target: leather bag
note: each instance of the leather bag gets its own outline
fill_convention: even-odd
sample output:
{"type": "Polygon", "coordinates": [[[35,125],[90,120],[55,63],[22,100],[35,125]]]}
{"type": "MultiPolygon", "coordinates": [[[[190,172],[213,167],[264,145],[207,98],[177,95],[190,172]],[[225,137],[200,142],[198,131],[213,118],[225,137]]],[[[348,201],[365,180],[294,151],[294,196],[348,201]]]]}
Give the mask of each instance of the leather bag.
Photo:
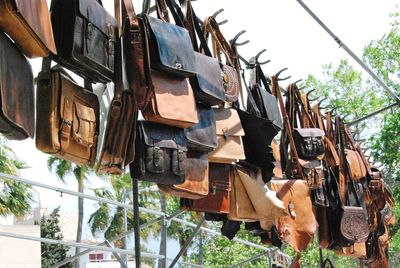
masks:
{"type": "Polygon", "coordinates": [[[224,108],[214,108],[215,113],[216,125],[216,130],[218,145],[216,149],[209,154],[209,161],[215,163],[230,163],[245,159],[244,148],[242,140],[242,136],[244,136],[244,133],[239,116],[236,110],[232,109],[224,108]]]}
{"type": "Polygon", "coordinates": [[[48,8],[46,0],[17,1],[18,0],[5,0],[0,2],[0,29],[9,35],[20,48],[25,55],[30,58],[37,57],[47,57],[50,53],[55,54],[57,53],[48,8]]]}
{"type": "Polygon", "coordinates": [[[158,187],[163,191],[170,194],[181,197],[193,199],[198,199],[207,196],[209,189],[209,181],[208,177],[209,173],[209,168],[207,154],[201,152],[191,151],[189,150],[187,153],[185,182],[181,184],[175,185],[170,185],[158,184],[158,187]]]}
{"type": "Polygon", "coordinates": [[[36,126],[37,124],[36,139],[36,147],[44,153],[51,154],[60,158],[74,162],[78,164],[93,166],[96,158],[97,142],[97,136],[99,132],[99,102],[96,95],[88,90],[77,85],[67,72],[60,67],[54,67],[50,69],[51,60],[48,57],[43,60],[42,70],[39,74],[38,79],[37,100],[36,98],[37,107],[36,126]]]}
{"type": "Polygon", "coordinates": [[[324,155],[324,145],[323,141],[324,133],[321,129],[317,128],[294,128],[293,135],[297,152],[299,157],[303,159],[310,160],[320,158],[324,155]]]}
{"type": "Polygon", "coordinates": [[[193,200],[189,199],[181,198],[181,209],[193,211],[203,212],[218,213],[223,213],[228,214],[230,210],[230,192],[232,188],[232,182],[234,174],[233,172],[232,165],[211,163],[209,165],[209,192],[207,196],[203,198],[193,200]]]}
{"type": "Polygon", "coordinates": [[[296,252],[299,252],[307,247],[317,229],[318,225],[313,212],[309,188],[307,182],[300,180],[271,180],[271,189],[277,193],[278,198],[283,201],[287,215],[282,217],[276,217],[275,224],[278,230],[281,240],[291,245],[296,252]]]}
{"type": "Polygon", "coordinates": [[[167,126],[146,121],[139,121],[136,140],[135,159],[130,165],[130,169],[132,178],[169,185],[180,184],[185,181],[186,163],[186,155],[187,151],[186,140],[182,129],[167,126]]]}
{"type": "Polygon", "coordinates": [[[33,79],[32,69],[30,64],[11,40],[4,34],[0,32],[0,95],[1,99],[0,106],[0,132],[7,138],[13,140],[22,140],[29,137],[33,138],[35,130],[35,99],[33,79]]]}
{"type": "Polygon", "coordinates": [[[260,225],[262,229],[269,231],[271,230],[275,219],[277,217],[285,216],[286,214],[284,204],[281,200],[277,199],[276,192],[270,190],[267,185],[265,185],[262,179],[261,171],[258,169],[253,169],[236,166],[236,172],[243,186],[245,191],[253,206],[256,214],[256,218],[260,221],[260,225]]]}
{"type": "Polygon", "coordinates": [[[152,70],[152,79],[153,93],[150,101],[142,112],[144,118],[149,121],[168,125],[183,128],[191,127],[198,122],[198,118],[193,91],[187,78],[179,79],[175,79],[167,74],[152,70]]]}
{"type": "Polygon", "coordinates": [[[110,15],[102,5],[100,0],[52,0],[51,9],[51,17],[58,56],[55,60],[77,74],[94,82],[99,82],[106,83],[114,80],[115,53],[118,37],[118,31],[117,22],[112,15],[110,15]]]}
{"type": "Polygon", "coordinates": [[[215,114],[213,109],[202,105],[197,103],[197,110],[198,114],[199,122],[191,127],[184,130],[187,140],[188,148],[199,151],[206,152],[210,152],[217,148],[217,140],[216,129],[215,114]]]}
{"type": "Polygon", "coordinates": [[[362,179],[366,177],[367,173],[366,167],[365,166],[362,160],[360,155],[357,151],[348,149],[346,151],[346,159],[348,162],[352,178],[357,181],[362,179]]]}

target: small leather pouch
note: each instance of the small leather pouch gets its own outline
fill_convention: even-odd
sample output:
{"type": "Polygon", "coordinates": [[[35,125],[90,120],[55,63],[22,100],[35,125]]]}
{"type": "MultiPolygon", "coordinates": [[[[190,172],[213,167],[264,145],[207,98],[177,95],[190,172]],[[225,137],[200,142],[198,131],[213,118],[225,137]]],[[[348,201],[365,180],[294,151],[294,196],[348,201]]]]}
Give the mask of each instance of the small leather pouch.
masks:
{"type": "Polygon", "coordinates": [[[299,157],[306,160],[310,160],[320,158],[324,155],[324,147],[323,138],[325,134],[321,129],[315,128],[295,128],[293,132],[293,136],[295,143],[296,149],[299,157]]]}
{"type": "Polygon", "coordinates": [[[342,210],[342,214],[340,224],[340,230],[342,235],[348,240],[352,242],[364,242],[367,240],[369,233],[369,228],[368,224],[367,217],[363,208],[361,207],[348,206],[344,206],[342,210]]]}

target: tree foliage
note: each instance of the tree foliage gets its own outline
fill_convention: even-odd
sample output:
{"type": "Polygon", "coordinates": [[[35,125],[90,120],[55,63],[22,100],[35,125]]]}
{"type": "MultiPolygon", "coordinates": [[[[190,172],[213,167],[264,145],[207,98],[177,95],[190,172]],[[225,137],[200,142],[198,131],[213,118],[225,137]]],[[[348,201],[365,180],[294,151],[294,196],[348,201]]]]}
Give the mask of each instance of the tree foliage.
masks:
{"type": "MultiPolygon", "coordinates": [[[[70,247],[64,245],[58,244],[41,243],[41,257],[42,267],[45,268],[51,267],[56,263],[63,260],[67,257],[67,253],[70,247]]],[[[40,223],[40,227],[41,237],[56,240],[63,240],[63,236],[59,224],[59,220],[60,216],[59,212],[61,207],[58,207],[53,210],[48,217],[43,216],[40,223]]],[[[63,268],[68,268],[72,267],[72,263],[71,263],[61,266],[63,268]]]]}

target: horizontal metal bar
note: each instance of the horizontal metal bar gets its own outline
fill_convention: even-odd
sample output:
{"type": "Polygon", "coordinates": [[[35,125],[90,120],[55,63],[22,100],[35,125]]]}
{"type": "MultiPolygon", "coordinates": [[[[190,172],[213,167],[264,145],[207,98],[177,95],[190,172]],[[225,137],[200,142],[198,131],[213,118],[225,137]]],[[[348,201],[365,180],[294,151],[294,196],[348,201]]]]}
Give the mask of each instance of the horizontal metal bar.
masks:
{"type": "MultiPolygon", "coordinates": [[[[114,253],[127,254],[134,255],[134,251],[130,250],[111,248],[103,246],[90,245],[83,243],[72,242],[61,240],[57,240],[45,238],[31,236],[4,232],[0,232],[0,236],[26,240],[35,241],[45,243],[54,244],[67,245],[65,246],[84,248],[109,252],[114,253]]],[[[153,258],[161,259],[165,258],[165,256],[156,254],[148,253],[143,253],[142,255],[146,257],[153,258]]]]}
{"type": "Polygon", "coordinates": [[[245,264],[249,263],[262,257],[269,254],[269,252],[264,252],[260,253],[250,258],[240,262],[230,267],[233,268],[240,267],[245,264]]]}
{"type": "Polygon", "coordinates": [[[394,103],[388,106],[378,110],[360,118],[354,120],[354,121],[347,123],[346,124],[346,125],[351,126],[363,121],[372,117],[389,109],[396,107],[398,104],[396,103],[394,103]]]}

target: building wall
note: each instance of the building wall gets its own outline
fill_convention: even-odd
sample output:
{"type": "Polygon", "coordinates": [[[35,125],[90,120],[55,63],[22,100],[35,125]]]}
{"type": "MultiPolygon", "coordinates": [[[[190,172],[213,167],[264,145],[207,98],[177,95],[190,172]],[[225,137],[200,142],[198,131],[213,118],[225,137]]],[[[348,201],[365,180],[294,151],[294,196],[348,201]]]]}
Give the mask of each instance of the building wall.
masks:
{"type": "MultiPolygon", "coordinates": [[[[19,268],[41,268],[41,251],[40,242],[19,239],[11,238],[0,236],[0,267],[19,268]]],[[[0,231],[3,232],[12,233],[37,237],[40,237],[40,226],[36,225],[14,225],[8,226],[4,225],[0,225],[0,231]]]]}

